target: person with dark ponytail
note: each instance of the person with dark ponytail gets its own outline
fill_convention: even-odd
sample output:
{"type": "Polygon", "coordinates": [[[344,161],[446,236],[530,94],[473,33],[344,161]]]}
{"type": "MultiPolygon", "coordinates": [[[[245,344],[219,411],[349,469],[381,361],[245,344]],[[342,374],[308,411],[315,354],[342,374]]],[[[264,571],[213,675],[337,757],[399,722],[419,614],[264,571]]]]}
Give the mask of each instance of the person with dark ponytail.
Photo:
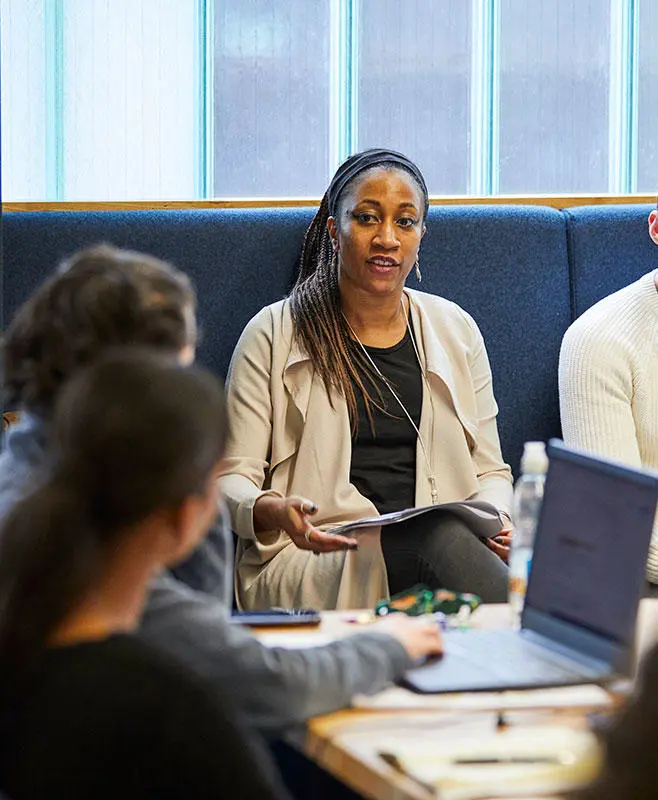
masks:
{"type": "Polygon", "coordinates": [[[184,667],[134,636],[152,576],[165,566],[185,558],[206,533],[217,512],[217,472],[224,448],[225,425],[222,389],[211,375],[150,353],[117,351],[77,374],[61,391],[52,421],[51,459],[39,485],[12,509],[0,530],[0,789],[14,800],[61,797],[118,798],[217,798],[235,795],[227,786],[239,786],[240,797],[268,798],[284,796],[262,748],[252,743],[214,692],[184,667]]]}
{"type": "Polygon", "coordinates": [[[289,297],[262,310],[247,326],[234,352],[227,385],[230,434],[221,484],[238,540],[238,601],[244,606],[372,607],[376,600],[419,583],[479,594],[487,602],[505,601],[510,534],[511,472],[501,457],[490,369],[482,337],[473,319],[452,301],[404,287],[412,270],[420,281],[419,251],[429,206],[427,186],[417,166],[399,152],[370,150],[351,156],[336,172],[304,239],[298,278],[289,297]],[[489,501],[500,511],[500,535],[486,545],[455,518],[431,516],[361,533],[354,539],[325,532],[336,524],[400,509],[471,498],[489,501]]]}

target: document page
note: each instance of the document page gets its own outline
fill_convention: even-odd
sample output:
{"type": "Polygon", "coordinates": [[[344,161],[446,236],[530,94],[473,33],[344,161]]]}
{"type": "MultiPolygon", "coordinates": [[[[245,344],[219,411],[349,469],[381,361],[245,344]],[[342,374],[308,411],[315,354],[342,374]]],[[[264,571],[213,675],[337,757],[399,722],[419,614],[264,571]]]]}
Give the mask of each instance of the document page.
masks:
{"type": "Polygon", "coordinates": [[[340,534],[347,534],[354,533],[361,529],[395,524],[425,514],[452,514],[463,520],[474,534],[481,538],[490,538],[499,535],[503,523],[500,515],[496,507],[485,501],[469,500],[461,502],[455,502],[411,508],[365,518],[329,529],[327,533],[340,534]]]}

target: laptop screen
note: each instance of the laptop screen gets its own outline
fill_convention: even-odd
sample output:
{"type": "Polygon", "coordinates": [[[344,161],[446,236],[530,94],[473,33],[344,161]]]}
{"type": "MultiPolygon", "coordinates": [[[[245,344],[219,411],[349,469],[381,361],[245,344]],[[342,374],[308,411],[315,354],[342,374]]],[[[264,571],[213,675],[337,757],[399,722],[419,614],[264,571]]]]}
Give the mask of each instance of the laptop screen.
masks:
{"type": "Polygon", "coordinates": [[[571,451],[558,444],[549,446],[549,468],[537,531],[526,604],[532,608],[589,630],[621,644],[629,644],[633,636],[638,599],[644,586],[645,565],[656,511],[658,478],[571,451]]]}

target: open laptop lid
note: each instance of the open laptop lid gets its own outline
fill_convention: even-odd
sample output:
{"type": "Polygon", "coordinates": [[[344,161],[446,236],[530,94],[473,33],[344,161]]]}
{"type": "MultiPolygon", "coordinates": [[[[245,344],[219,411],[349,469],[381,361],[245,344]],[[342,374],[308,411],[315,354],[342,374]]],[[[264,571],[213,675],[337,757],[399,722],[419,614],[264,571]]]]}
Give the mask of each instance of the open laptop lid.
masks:
{"type": "Polygon", "coordinates": [[[549,467],[537,530],[522,625],[594,658],[608,662],[615,671],[625,671],[629,668],[635,629],[638,603],[645,587],[645,569],[658,499],[658,474],[633,469],[572,450],[556,439],[548,447],[549,467]]]}

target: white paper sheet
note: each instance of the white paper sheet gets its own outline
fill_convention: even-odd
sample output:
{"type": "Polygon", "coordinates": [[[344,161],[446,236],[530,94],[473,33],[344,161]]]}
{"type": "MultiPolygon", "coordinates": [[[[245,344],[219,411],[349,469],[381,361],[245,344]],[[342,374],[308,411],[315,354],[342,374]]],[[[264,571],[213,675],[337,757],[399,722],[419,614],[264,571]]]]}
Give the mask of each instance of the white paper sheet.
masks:
{"type": "Polygon", "coordinates": [[[595,708],[609,706],[612,702],[610,695],[602,687],[590,684],[586,685],[524,691],[485,692],[427,695],[416,694],[403,688],[393,687],[373,696],[358,695],[352,702],[355,707],[383,710],[388,709],[427,709],[451,711],[456,710],[486,710],[540,708],[595,708]]]}

